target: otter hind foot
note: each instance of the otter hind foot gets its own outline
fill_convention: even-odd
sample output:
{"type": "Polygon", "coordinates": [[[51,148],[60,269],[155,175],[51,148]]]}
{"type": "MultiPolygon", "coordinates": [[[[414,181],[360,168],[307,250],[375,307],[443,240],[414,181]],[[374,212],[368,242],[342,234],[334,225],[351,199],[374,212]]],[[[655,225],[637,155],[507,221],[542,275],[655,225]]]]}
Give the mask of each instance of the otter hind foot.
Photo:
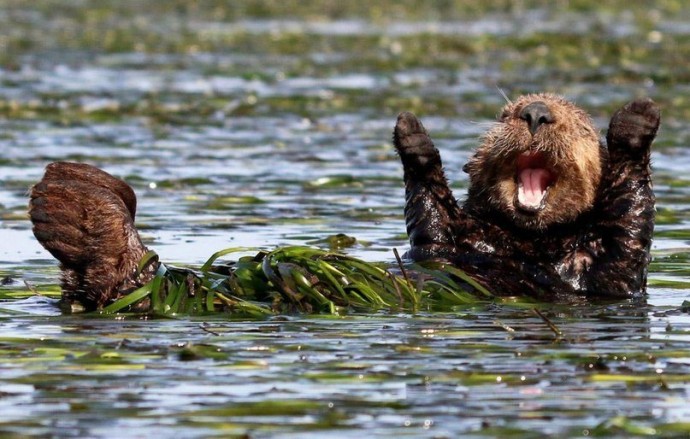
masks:
{"type": "Polygon", "coordinates": [[[135,270],[147,249],[142,243],[134,226],[133,217],[136,207],[136,199],[132,190],[126,183],[92,166],[72,163],[53,163],[47,167],[44,178],[31,189],[29,211],[35,237],[61,263],[63,299],[69,302],[79,301],[85,309],[101,308],[142,282],[135,270]]]}
{"type": "Polygon", "coordinates": [[[607,142],[609,146],[609,150],[627,150],[631,152],[636,151],[645,152],[650,148],[658,130],[660,122],[660,110],[658,105],[652,100],[648,98],[633,100],[617,111],[612,117],[607,135],[607,142]]]}

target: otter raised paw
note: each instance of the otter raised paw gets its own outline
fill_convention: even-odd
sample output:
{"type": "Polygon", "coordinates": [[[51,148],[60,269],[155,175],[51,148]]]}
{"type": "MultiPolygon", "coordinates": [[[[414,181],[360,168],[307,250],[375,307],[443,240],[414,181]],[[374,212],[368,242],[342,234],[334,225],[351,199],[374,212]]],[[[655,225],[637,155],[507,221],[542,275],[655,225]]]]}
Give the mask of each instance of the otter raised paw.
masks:
{"type": "Polygon", "coordinates": [[[77,163],[57,162],[47,166],[44,178],[31,189],[29,209],[34,234],[41,244],[61,263],[62,275],[61,280],[63,304],[67,307],[82,307],[86,309],[98,309],[126,294],[150,280],[155,273],[157,266],[149,266],[141,273],[137,272],[138,264],[147,251],[134,226],[136,198],[132,189],[124,182],[92,166],[77,163]]]}
{"type": "MultiPolygon", "coordinates": [[[[654,220],[654,197],[651,187],[649,164],[650,146],[659,126],[659,109],[650,99],[634,101],[621,108],[612,118],[608,135],[608,148],[602,144],[589,116],[570,102],[551,94],[526,95],[505,106],[497,123],[490,130],[463,170],[469,173],[470,185],[466,201],[458,208],[447,185],[439,155],[431,167],[425,165],[430,148],[408,148],[405,139],[410,126],[422,126],[412,114],[400,115],[394,134],[394,142],[401,156],[405,170],[407,227],[412,247],[408,255],[417,261],[437,257],[449,260],[499,294],[530,294],[545,297],[569,297],[585,295],[628,297],[644,292],[654,220]],[[421,156],[415,165],[414,153],[421,156]]],[[[432,145],[428,135],[425,144],[432,145]]]]}
{"type": "Polygon", "coordinates": [[[406,200],[405,215],[412,248],[408,255],[416,259],[428,259],[434,257],[450,258],[456,250],[453,230],[454,222],[459,213],[457,204],[447,183],[442,167],[440,155],[420,121],[411,112],[400,113],[394,132],[393,141],[403,163],[406,187],[406,200]]]}

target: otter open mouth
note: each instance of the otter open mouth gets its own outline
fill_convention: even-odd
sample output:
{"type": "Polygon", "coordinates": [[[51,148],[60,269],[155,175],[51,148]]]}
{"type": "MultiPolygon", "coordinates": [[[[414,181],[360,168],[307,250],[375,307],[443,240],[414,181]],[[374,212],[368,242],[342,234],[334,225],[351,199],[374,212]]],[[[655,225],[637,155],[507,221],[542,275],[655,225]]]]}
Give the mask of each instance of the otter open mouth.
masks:
{"type": "Polygon", "coordinates": [[[549,169],[545,155],[539,152],[527,152],[520,155],[517,160],[517,167],[516,178],[518,187],[516,207],[527,213],[535,213],[544,208],[549,188],[555,181],[556,177],[553,171],[549,169]]]}

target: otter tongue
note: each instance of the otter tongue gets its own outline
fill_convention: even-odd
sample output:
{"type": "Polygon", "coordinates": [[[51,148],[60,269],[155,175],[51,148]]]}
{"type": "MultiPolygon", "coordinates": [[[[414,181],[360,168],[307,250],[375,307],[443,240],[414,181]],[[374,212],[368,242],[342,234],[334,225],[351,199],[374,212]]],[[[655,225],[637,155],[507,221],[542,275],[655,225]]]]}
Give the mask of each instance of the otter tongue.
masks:
{"type": "Polygon", "coordinates": [[[524,206],[534,208],[539,208],[546,193],[547,188],[547,184],[550,178],[550,173],[546,169],[536,168],[527,168],[520,171],[519,176],[520,183],[518,190],[518,201],[524,206]]]}

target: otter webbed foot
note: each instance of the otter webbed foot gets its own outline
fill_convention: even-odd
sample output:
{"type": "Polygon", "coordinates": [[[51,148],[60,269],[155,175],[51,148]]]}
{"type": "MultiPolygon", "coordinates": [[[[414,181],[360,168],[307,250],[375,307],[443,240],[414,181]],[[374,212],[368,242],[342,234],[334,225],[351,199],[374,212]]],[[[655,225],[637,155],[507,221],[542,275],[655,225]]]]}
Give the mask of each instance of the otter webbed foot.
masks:
{"type": "Polygon", "coordinates": [[[136,208],[136,198],[133,191],[126,183],[92,166],[74,163],[58,162],[49,165],[42,180],[33,187],[30,195],[29,212],[35,237],[61,263],[63,300],[67,305],[77,302],[87,309],[101,308],[151,278],[156,268],[150,267],[142,274],[136,273],[138,263],[147,251],[134,227],[134,216],[136,208]]]}
{"type": "Polygon", "coordinates": [[[648,152],[659,128],[660,120],[660,110],[657,104],[649,98],[644,98],[632,101],[621,108],[612,117],[607,135],[607,142],[609,150],[612,154],[621,154],[643,155],[648,152]]]}

